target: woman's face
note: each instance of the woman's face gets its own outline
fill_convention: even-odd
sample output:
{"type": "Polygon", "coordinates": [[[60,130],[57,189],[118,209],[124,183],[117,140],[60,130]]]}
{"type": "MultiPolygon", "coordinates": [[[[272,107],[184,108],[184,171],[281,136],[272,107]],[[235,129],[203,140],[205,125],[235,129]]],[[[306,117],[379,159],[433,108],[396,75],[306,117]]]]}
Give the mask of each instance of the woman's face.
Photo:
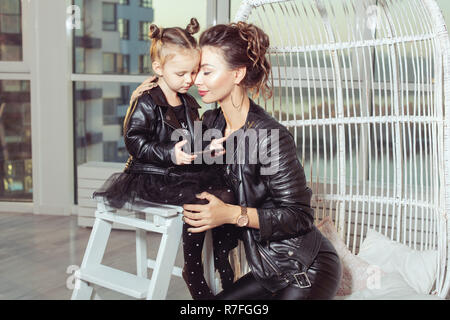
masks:
{"type": "Polygon", "coordinates": [[[168,58],[162,67],[155,71],[159,72],[170,89],[176,92],[182,93],[186,93],[193,84],[195,77],[197,73],[200,60],[200,53],[196,50],[176,50],[173,56],[168,58]]]}
{"type": "Polygon", "coordinates": [[[199,93],[204,103],[220,102],[225,100],[231,93],[235,84],[235,79],[233,76],[233,70],[229,69],[228,65],[224,59],[222,51],[217,48],[209,46],[203,46],[201,56],[200,69],[195,80],[195,85],[198,87],[199,93]]]}

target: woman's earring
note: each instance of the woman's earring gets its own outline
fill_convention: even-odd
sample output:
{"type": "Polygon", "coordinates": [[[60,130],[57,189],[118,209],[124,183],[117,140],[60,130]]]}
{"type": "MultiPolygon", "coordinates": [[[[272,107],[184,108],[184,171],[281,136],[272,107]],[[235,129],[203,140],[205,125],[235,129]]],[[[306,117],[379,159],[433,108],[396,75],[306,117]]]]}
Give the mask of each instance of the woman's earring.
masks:
{"type": "Polygon", "coordinates": [[[233,97],[231,92],[230,97],[231,101],[234,108],[238,110],[241,108],[244,100],[244,95],[243,95],[240,105],[236,106],[233,101],[233,97]]]}

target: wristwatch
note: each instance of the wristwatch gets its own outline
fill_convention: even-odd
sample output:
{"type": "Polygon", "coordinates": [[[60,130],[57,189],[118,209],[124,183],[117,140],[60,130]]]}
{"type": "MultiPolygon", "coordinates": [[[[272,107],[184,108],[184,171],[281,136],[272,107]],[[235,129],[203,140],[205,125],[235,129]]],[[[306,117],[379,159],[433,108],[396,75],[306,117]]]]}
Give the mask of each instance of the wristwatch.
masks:
{"type": "Polygon", "coordinates": [[[241,206],[241,213],[238,217],[236,221],[236,225],[240,227],[245,227],[247,226],[249,222],[249,218],[247,212],[247,207],[243,206],[241,206]]]}

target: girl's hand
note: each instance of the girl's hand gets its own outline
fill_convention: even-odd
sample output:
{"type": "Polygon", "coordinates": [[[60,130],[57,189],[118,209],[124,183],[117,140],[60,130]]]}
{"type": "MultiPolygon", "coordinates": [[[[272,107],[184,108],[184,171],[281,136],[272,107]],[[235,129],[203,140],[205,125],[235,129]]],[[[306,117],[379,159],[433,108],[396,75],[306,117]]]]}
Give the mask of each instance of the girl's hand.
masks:
{"type": "Polygon", "coordinates": [[[191,155],[186,153],[182,151],[182,146],[186,144],[188,141],[189,140],[184,140],[175,144],[175,148],[174,153],[175,153],[176,165],[190,164],[197,156],[198,155],[191,155]]]}
{"type": "Polygon", "coordinates": [[[183,218],[184,222],[194,227],[187,230],[193,233],[197,233],[205,231],[227,223],[234,223],[237,218],[233,209],[235,206],[225,203],[215,196],[207,192],[203,192],[197,196],[198,199],[206,199],[210,202],[204,205],[188,204],[183,205],[184,210],[183,213],[184,217],[183,218]]]}

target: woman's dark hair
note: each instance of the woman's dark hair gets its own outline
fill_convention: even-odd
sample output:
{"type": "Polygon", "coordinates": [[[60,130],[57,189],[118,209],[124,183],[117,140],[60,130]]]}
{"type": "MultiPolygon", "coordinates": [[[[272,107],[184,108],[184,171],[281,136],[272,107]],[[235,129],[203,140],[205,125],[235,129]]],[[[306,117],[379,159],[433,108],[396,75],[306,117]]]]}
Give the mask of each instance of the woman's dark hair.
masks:
{"type": "Polygon", "coordinates": [[[190,22],[185,29],[179,27],[161,28],[154,24],[150,25],[148,37],[153,41],[150,50],[151,61],[159,60],[163,64],[168,55],[163,50],[169,45],[174,45],[184,49],[197,49],[198,45],[196,39],[192,35],[198,32],[200,28],[199,24],[196,18],[191,18],[190,22]]]}
{"type": "Polygon", "coordinates": [[[257,26],[240,21],[239,23],[223,24],[217,25],[209,28],[202,33],[199,41],[200,47],[210,46],[222,49],[224,58],[230,68],[233,69],[246,66],[246,75],[240,85],[252,91],[254,96],[261,94],[265,98],[270,98],[272,94],[270,88],[267,84],[271,68],[271,64],[265,55],[270,44],[268,35],[257,26]]]}

